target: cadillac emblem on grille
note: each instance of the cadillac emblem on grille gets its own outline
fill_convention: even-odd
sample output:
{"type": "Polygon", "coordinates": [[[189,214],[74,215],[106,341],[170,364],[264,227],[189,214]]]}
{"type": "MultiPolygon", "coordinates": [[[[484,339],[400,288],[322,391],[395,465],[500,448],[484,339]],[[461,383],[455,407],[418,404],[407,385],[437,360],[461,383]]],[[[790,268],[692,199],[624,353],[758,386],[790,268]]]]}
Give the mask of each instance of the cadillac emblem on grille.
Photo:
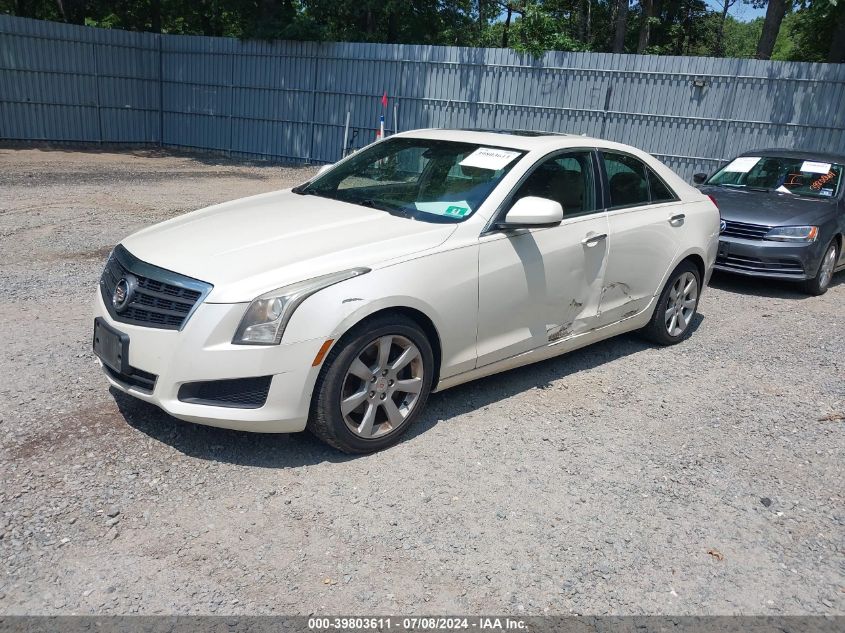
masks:
{"type": "Polygon", "coordinates": [[[114,308],[118,313],[122,312],[128,307],[132,300],[134,295],[137,282],[134,277],[128,275],[121,278],[116,285],[112,297],[112,304],[114,308]]]}

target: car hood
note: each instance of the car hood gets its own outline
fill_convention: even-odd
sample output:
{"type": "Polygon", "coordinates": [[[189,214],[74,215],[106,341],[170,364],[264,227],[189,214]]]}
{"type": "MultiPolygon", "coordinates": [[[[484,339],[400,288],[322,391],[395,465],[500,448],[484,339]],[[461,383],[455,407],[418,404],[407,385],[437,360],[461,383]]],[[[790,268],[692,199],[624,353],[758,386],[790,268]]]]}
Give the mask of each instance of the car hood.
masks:
{"type": "Polygon", "coordinates": [[[783,193],[758,191],[712,186],[703,186],[699,188],[704,193],[714,197],[722,218],[726,220],[760,225],[777,226],[819,224],[830,214],[834,212],[836,201],[832,199],[811,199],[783,193]]]}
{"type": "Polygon", "coordinates": [[[386,212],[319,197],[298,195],[286,190],[233,201],[193,212],[144,229],[121,242],[133,255],[148,263],[210,283],[215,286],[206,301],[214,303],[233,303],[250,301],[260,294],[282,286],[325,274],[362,266],[369,267],[438,246],[455,230],[456,224],[432,224],[391,215],[386,212]]]}

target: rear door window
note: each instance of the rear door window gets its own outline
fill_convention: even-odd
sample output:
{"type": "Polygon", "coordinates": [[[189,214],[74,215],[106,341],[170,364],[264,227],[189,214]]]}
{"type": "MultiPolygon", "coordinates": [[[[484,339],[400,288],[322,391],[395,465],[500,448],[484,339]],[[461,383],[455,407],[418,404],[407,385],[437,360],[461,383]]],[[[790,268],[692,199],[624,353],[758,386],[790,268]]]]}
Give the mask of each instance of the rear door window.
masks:
{"type": "Polygon", "coordinates": [[[610,199],[609,208],[617,208],[650,204],[647,168],[645,164],[632,156],[608,152],[602,152],[603,159],[608,181],[608,190],[610,199]]]}

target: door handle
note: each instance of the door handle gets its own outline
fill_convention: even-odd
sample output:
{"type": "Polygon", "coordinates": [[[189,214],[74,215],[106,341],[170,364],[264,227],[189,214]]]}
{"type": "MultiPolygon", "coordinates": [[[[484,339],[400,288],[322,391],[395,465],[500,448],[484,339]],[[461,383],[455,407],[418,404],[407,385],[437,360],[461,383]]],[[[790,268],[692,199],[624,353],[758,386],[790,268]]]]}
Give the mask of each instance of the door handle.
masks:
{"type": "Polygon", "coordinates": [[[585,237],[581,242],[584,245],[588,247],[592,247],[599,243],[607,238],[607,234],[596,234],[585,237]]]}
{"type": "Polygon", "coordinates": [[[685,214],[682,213],[674,215],[669,218],[669,223],[673,225],[678,225],[682,224],[685,219],[685,214]]]}

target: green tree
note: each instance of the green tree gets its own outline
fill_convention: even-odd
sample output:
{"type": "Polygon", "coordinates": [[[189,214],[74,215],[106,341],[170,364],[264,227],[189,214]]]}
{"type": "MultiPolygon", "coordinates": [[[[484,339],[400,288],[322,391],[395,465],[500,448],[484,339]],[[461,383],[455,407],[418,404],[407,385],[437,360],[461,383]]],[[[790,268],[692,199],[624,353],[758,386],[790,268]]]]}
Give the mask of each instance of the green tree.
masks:
{"type": "Polygon", "coordinates": [[[845,61],[845,0],[740,0],[763,6],[768,2],[767,16],[747,23],[736,21],[729,13],[736,0],[721,0],[713,11],[701,0],[483,0],[0,0],[0,12],[28,17],[139,31],[236,37],[246,39],[283,39],[509,47],[538,56],[549,50],[633,51],[643,54],[706,55],[821,61],[845,61]]]}
{"type": "Polygon", "coordinates": [[[792,17],[784,26],[793,44],[786,52],[783,58],[804,61],[829,62],[845,62],[845,0],[805,0],[797,8],[792,17]]]}

